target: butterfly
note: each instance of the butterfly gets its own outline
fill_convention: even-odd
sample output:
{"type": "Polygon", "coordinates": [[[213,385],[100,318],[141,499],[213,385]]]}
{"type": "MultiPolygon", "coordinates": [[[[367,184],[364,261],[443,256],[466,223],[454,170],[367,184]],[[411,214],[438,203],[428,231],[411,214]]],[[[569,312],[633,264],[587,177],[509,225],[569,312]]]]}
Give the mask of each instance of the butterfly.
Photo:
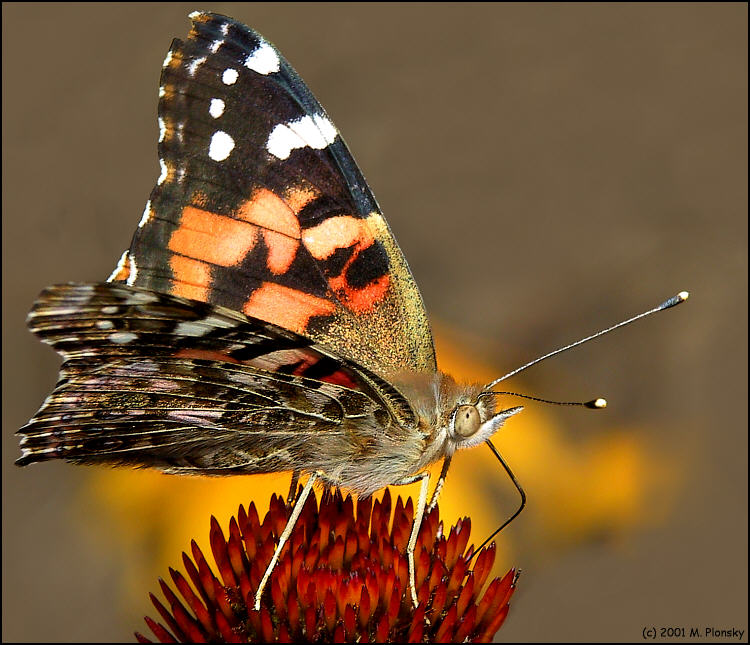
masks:
{"type": "Polygon", "coordinates": [[[107,282],[53,285],[41,293],[28,316],[29,329],[63,356],[59,382],[36,414],[21,430],[19,466],[56,458],[75,463],[151,467],[172,474],[227,475],[291,471],[295,508],[256,595],[256,608],[274,564],[315,481],[367,496],[387,486],[422,482],[408,549],[411,595],[416,604],[413,552],[422,514],[436,503],[455,451],[488,442],[523,496],[523,491],[488,439],[522,406],[500,409],[494,384],[461,384],[437,369],[433,338],[419,289],[374,197],[337,129],[306,85],[273,45],[247,26],[219,14],[193,12],[187,40],[174,39],[162,67],[158,109],[160,174],[130,243],[107,282]],[[429,467],[440,460],[443,466],[428,506],[429,467]],[[298,494],[298,476],[309,476],[298,494]]]}

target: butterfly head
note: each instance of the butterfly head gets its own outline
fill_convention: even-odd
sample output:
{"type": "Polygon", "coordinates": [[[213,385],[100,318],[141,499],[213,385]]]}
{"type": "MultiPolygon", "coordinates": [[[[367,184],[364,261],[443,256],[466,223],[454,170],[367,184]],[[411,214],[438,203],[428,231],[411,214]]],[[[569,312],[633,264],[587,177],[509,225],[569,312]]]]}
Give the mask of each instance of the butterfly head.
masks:
{"type": "Polygon", "coordinates": [[[504,423],[507,419],[523,410],[523,405],[497,411],[495,409],[495,398],[494,393],[488,391],[480,392],[473,403],[462,403],[456,406],[452,412],[450,424],[450,434],[458,449],[474,447],[490,438],[504,423]]]}

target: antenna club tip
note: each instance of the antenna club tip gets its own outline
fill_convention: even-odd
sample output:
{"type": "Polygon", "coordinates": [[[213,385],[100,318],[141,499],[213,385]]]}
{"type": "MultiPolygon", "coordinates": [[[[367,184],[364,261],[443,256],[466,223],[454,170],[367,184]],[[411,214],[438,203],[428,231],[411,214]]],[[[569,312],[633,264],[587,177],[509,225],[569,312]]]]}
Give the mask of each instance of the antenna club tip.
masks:
{"type": "Polygon", "coordinates": [[[603,409],[607,407],[607,401],[602,398],[598,398],[588,402],[583,405],[591,409],[603,409]]]}
{"type": "Polygon", "coordinates": [[[676,295],[670,298],[661,304],[656,310],[661,310],[673,307],[687,300],[689,296],[689,292],[685,291],[681,291],[676,295]]]}

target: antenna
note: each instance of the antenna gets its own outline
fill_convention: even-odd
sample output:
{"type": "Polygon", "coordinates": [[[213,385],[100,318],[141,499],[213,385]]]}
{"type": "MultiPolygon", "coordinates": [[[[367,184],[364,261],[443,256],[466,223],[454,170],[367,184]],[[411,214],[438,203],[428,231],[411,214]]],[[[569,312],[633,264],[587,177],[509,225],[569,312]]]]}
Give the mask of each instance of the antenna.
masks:
{"type": "MultiPolygon", "coordinates": [[[[573,348],[647,316],[652,314],[675,306],[683,302],[688,299],[689,294],[686,290],[681,292],[665,301],[656,307],[626,320],[618,323],[584,338],[560,348],[533,360],[512,371],[484,386],[483,390],[490,390],[498,383],[517,374],[522,371],[553,356],[573,348]]],[[[591,406],[586,407],[604,407],[595,405],[591,406]]]]}
{"type": "Polygon", "coordinates": [[[483,396],[500,395],[508,395],[544,403],[563,406],[572,406],[585,407],[591,409],[603,409],[607,407],[607,401],[603,398],[598,398],[583,402],[556,401],[519,393],[506,391],[483,391],[478,394],[477,400],[483,396]]]}

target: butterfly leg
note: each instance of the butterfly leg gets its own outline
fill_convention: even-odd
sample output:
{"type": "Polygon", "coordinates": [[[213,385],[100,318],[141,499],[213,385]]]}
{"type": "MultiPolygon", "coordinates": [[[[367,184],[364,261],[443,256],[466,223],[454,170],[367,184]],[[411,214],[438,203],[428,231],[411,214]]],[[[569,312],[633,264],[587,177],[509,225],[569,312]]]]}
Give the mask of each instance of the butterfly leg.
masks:
{"type": "Polygon", "coordinates": [[[298,486],[300,475],[299,471],[296,470],[292,472],[292,476],[289,490],[286,501],[287,505],[291,505],[294,501],[296,497],[298,490],[298,486]]]}
{"type": "Polygon", "coordinates": [[[256,611],[260,610],[261,599],[263,591],[280,556],[280,554],[291,534],[304,506],[306,500],[310,493],[317,478],[317,474],[313,473],[297,498],[292,512],[280,537],[272,558],[259,584],[256,594],[254,608],[256,611]]]}
{"type": "Polygon", "coordinates": [[[440,475],[429,504],[426,509],[428,513],[432,511],[437,504],[439,496],[442,490],[451,462],[452,456],[449,456],[444,458],[440,475]]]}
{"type": "Polygon", "coordinates": [[[411,533],[407,548],[407,554],[409,573],[409,583],[412,601],[415,607],[419,605],[417,597],[415,574],[415,568],[414,553],[418,536],[425,510],[430,477],[430,473],[426,471],[410,477],[404,478],[393,485],[407,485],[421,480],[420,494],[415,511],[415,515],[411,533]]]}

